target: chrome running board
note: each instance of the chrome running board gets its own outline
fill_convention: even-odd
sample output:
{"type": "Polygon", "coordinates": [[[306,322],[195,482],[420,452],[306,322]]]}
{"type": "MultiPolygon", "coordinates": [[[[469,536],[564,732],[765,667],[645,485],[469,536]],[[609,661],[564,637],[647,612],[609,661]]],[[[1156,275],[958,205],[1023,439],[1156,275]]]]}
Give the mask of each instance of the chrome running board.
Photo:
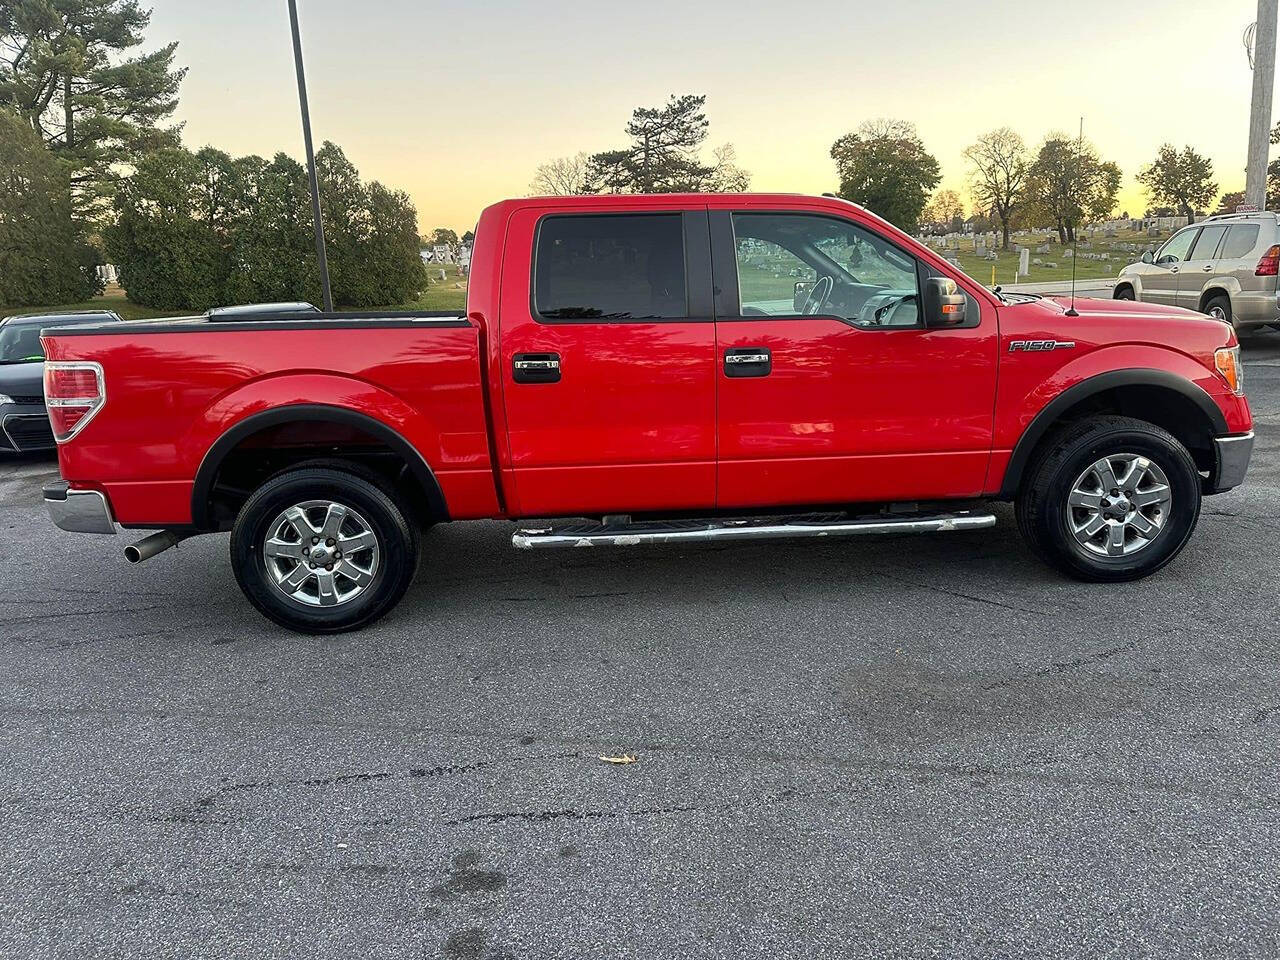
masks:
{"type": "Polygon", "coordinates": [[[521,549],[609,546],[737,540],[752,540],[904,533],[940,533],[987,528],[996,525],[994,514],[964,512],[894,516],[886,514],[852,517],[841,514],[818,514],[713,520],[648,521],[604,524],[573,522],[524,525],[518,528],[511,539],[514,547],[521,549]]]}

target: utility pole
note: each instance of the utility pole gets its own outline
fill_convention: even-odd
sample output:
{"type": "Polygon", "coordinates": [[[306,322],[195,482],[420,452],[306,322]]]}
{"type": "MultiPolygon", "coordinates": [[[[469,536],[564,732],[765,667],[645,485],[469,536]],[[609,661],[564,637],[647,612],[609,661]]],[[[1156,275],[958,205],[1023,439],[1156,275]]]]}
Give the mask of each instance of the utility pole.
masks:
{"type": "MultiPolygon", "coordinates": [[[[334,311],[329,278],[323,225],[321,215],[318,181],[313,146],[296,5],[296,0],[288,0],[291,28],[306,156],[310,185],[317,257],[325,313],[334,311]]],[[[1268,96],[1268,118],[1271,99],[1268,96]]]]}
{"type": "Polygon", "coordinates": [[[1277,19],[1277,0],[1258,0],[1256,29],[1254,40],[1252,101],[1250,119],[1245,197],[1246,203],[1254,205],[1258,211],[1266,208],[1267,173],[1276,51],[1277,19]]]}

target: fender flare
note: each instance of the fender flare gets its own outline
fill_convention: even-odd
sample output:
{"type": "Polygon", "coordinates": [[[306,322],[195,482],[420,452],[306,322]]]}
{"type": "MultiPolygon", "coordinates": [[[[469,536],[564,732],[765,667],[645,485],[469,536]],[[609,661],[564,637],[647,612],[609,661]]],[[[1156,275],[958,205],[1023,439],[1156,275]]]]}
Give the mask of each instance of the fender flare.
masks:
{"type": "Polygon", "coordinates": [[[434,473],[419,451],[394,429],[368,415],[346,408],[321,404],[291,404],[251,415],[239,421],[219,436],[204,456],[198,469],[192,491],[191,508],[193,525],[200,529],[210,528],[209,501],[215,479],[224,460],[234,448],[247,437],[264,429],[286,423],[307,422],[333,423],[359,428],[384,442],[407,463],[424,492],[431,509],[444,521],[449,517],[443,492],[434,473]]]}
{"type": "Polygon", "coordinates": [[[1105,372],[1080,381],[1058,395],[1045,405],[1026,427],[1014,448],[1004,474],[999,494],[1002,499],[1011,499],[1015,497],[1036,446],[1069,408],[1099,393],[1120,387],[1137,386],[1152,386],[1171,389],[1193,402],[1208,420],[1214,433],[1221,437],[1229,432],[1225,416],[1207,392],[1193,382],[1169,372],[1156,369],[1125,369],[1105,372]]]}

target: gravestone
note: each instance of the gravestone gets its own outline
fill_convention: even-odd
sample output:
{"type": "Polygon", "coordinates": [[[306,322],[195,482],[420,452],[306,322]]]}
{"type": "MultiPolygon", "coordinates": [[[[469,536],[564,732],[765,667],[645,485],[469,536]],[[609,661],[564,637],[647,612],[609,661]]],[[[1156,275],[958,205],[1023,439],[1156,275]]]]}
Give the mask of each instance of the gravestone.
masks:
{"type": "Polygon", "coordinates": [[[1018,273],[1025,277],[1029,272],[1030,250],[1025,247],[1019,247],[1019,262],[1018,273]]]}

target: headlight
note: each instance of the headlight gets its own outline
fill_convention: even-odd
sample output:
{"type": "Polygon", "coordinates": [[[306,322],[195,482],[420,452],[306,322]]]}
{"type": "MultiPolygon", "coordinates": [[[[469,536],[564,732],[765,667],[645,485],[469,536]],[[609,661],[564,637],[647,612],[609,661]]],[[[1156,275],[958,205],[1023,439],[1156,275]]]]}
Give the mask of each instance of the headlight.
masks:
{"type": "Polygon", "coordinates": [[[1238,395],[1243,393],[1243,370],[1239,355],[1240,349],[1238,345],[1234,347],[1226,347],[1216,350],[1214,356],[1216,369],[1231,388],[1238,395]]]}
{"type": "Polygon", "coordinates": [[[11,404],[14,402],[11,397],[0,393],[0,405],[11,404]]]}

